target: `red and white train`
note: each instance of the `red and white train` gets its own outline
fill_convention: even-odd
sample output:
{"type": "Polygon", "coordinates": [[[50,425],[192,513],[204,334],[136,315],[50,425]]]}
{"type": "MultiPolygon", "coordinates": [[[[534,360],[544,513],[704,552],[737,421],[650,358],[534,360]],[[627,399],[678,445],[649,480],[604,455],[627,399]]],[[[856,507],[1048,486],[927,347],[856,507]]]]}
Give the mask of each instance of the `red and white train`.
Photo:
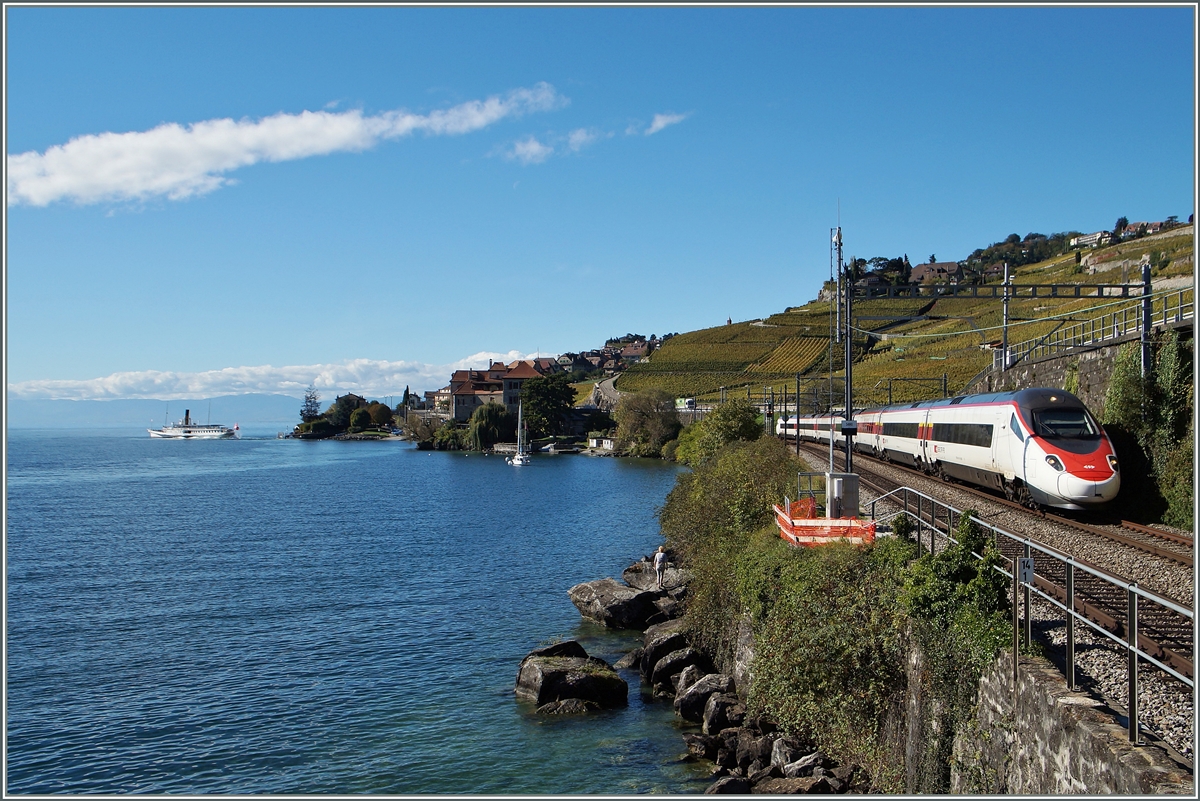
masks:
{"type": "MultiPolygon", "coordinates": [[[[1024,390],[964,396],[856,411],[852,417],[858,428],[854,441],[855,451],[918,468],[926,472],[1002,491],[1008,497],[1031,506],[1041,505],[1069,509],[1093,508],[1114,499],[1120,487],[1119,467],[1112,443],[1078,397],[1057,388],[1035,388],[1024,390]]],[[[776,424],[777,435],[827,443],[832,429],[835,444],[844,448],[841,413],[830,416],[782,417],[776,424]]]]}

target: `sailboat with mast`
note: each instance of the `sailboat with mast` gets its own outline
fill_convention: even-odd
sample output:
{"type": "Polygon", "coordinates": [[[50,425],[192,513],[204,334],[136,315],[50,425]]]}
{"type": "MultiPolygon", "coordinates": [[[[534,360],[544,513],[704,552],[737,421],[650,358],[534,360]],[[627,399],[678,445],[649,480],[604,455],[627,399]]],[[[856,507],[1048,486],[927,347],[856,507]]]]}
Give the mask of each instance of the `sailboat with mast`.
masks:
{"type": "Polygon", "coordinates": [[[527,432],[523,420],[523,404],[519,404],[518,409],[517,440],[517,452],[506,459],[507,463],[514,466],[529,465],[531,462],[531,458],[528,452],[527,439],[527,432]]]}

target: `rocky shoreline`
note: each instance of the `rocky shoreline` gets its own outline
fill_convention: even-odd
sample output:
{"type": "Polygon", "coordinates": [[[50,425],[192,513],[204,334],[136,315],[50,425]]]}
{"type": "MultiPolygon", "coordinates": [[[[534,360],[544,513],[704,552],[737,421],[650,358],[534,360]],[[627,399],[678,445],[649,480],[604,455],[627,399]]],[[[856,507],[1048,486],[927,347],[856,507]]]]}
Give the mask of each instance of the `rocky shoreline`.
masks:
{"type": "Polygon", "coordinates": [[[747,660],[739,654],[738,664],[721,673],[710,655],[693,646],[683,616],[691,576],[685,570],[668,566],[662,586],[658,586],[650,557],[644,557],[623,572],[621,581],[611,577],[578,584],[567,593],[584,618],[609,628],[643,631],[642,644],[612,665],[588,654],[577,641],[565,641],[531,651],[519,664],[515,696],[536,705],[538,715],[575,715],[624,706],[628,703],[628,683],[617,674],[617,669],[637,669],[642,685],[656,698],[673,704],[676,716],[686,721],[681,760],[712,762],[712,782],[705,794],[822,794],[879,792],[858,765],[839,765],[812,743],[783,732],[765,718],[747,719],[745,701],[748,688],[747,660]]]}

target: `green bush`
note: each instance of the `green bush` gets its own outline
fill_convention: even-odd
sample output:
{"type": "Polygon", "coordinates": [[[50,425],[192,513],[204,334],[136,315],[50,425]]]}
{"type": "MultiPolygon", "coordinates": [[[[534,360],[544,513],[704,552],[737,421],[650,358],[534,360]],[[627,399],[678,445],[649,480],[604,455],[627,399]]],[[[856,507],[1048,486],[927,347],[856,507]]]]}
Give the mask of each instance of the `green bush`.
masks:
{"type": "Polygon", "coordinates": [[[702,420],[686,428],[676,452],[676,458],[694,468],[710,459],[727,443],[740,440],[751,441],[758,439],[763,434],[763,427],[757,410],[748,400],[735,398],[720,404],[702,420]]]}
{"type": "Polygon", "coordinates": [[[688,604],[687,619],[701,645],[724,659],[732,655],[737,619],[743,609],[737,591],[736,556],[745,549],[753,533],[772,521],[772,505],[780,502],[794,485],[797,471],[806,468],[777,438],[764,438],[754,442],[735,442],[725,446],[714,458],[689,473],[681,473],[658,515],[667,544],[695,574],[688,604]]]}

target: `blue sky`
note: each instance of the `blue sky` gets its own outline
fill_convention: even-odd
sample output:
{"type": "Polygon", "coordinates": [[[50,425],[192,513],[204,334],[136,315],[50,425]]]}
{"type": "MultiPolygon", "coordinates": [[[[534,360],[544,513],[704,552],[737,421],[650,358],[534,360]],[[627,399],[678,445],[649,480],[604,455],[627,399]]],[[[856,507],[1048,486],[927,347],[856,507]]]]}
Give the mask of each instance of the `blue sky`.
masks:
{"type": "Polygon", "coordinates": [[[10,397],[191,397],[253,391],[299,395],[311,380],[327,393],[357,391],[375,397],[440,387],[454,366],[595,347],[611,334],[679,332],[766,315],[812,299],[829,272],[829,228],[842,222],[847,256],[959,259],[1012,233],[1100,230],[1117,220],[1187,219],[1195,200],[1195,11],[1180,7],[371,8],[6,8],[7,116],[6,381],[10,397]]]}

